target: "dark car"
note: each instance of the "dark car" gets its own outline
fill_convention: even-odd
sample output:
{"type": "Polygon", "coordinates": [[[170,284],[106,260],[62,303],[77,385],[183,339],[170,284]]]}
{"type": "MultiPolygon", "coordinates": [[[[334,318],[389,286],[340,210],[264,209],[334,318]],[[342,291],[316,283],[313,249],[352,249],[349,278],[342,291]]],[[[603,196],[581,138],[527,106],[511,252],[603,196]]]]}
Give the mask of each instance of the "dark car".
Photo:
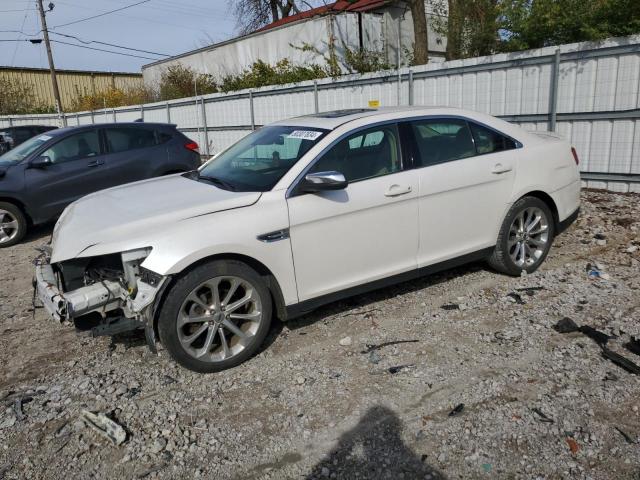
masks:
{"type": "Polygon", "coordinates": [[[33,125],[28,125],[24,126],[17,126],[4,128],[0,128],[0,155],[5,153],[32,137],[57,128],[56,126],[33,125]]]}
{"type": "Polygon", "coordinates": [[[176,129],[176,125],[144,123],[117,123],[61,128],[33,137],[12,150],[0,156],[0,248],[12,245],[20,241],[29,226],[44,223],[54,219],[61,214],[65,207],[77,199],[92,192],[127,183],[169,174],[194,170],[201,164],[198,145],[176,129]]]}

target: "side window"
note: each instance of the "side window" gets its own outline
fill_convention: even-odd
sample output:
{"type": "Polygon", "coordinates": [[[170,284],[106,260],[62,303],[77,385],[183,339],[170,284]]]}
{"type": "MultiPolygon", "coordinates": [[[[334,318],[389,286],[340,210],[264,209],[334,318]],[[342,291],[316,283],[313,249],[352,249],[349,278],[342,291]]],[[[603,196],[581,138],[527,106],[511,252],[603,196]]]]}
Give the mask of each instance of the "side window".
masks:
{"type": "Polygon", "coordinates": [[[63,139],[41,154],[49,157],[53,163],[61,163],[80,159],[100,155],[100,144],[97,130],[92,130],[74,134],[63,139]]]}
{"type": "Polygon", "coordinates": [[[455,119],[412,120],[411,124],[418,150],[422,167],[470,157],[475,155],[475,149],[470,131],[466,121],[455,119]]]}
{"type": "Polygon", "coordinates": [[[476,124],[469,122],[469,123],[475,142],[476,149],[478,154],[483,154],[497,152],[516,148],[515,142],[511,139],[497,132],[476,124]]]}
{"type": "Polygon", "coordinates": [[[345,138],[335,145],[312,167],[311,172],[336,171],[342,173],[349,182],[390,174],[402,170],[401,161],[399,139],[396,125],[385,125],[361,131],[345,138]]]}
{"type": "Polygon", "coordinates": [[[157,138],[158,140],[158,144],[162,144],[167,142],[173,138],[173,136],[172,135],[162,131],[156,131],[157,138]]]}
{"type": "Polygon", "coordinates": [[[115,153],[142,148],[146,148],[156,145],[156,141],[154,131],[142,128],[135,128],[130,127],[126,128],[106,128],[105,131],[109,153],[115,153]]]}

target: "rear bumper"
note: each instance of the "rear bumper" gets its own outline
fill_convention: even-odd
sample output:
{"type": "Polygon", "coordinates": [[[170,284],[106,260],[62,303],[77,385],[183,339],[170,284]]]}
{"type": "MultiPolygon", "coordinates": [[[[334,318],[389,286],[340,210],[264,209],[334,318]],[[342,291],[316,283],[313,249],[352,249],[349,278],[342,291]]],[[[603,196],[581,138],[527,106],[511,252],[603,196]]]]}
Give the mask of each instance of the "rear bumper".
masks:
{"type": "Polygon", "coordinates": [[[559,224],[569,220],[572,215],[578,215],[576,213],[580,206],[580,197],[581,181],[578,179],[550,194],[553,199],[558,211],[558,218],[559,224]]]}
{"type": "Polygon", "coordinates": [[[576,210],[565,219],[559,222],[558,223],[557,230],[556,234],[560,234],[566,230],[575,222],[579,215],[580,209],[581,208],[577,208],[576,210]]]}

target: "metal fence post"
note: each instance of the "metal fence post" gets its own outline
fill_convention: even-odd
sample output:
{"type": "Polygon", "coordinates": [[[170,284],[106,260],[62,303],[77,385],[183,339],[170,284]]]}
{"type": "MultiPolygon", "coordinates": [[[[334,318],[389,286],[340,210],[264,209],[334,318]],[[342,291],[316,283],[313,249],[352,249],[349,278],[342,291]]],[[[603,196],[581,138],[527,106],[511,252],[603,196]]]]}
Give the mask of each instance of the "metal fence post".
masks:
{"type": "Polygon", "coordinates": [[[319,105],[318,88],[318,84],[317,80],[314,80],[314,111],[316,114],[319,113],[319,105]]]}
{"type": "Polygon", "coordinates": [[[253,92],[249,91],[250,114],[251,122],[251,129],[255,131],[255,120],[254,109],[253,96],[253,92]]]}
{"type": "Polygon", "coordinates": [[[144,104],[141,104],[140,107],[140,113],[142,121],[144,121],[144,104]]]}
{"type": "Polygon", "coordinates": [[[169,102],[166,102],[166,115],[167,123],[171,123],[170,105],[169,102]]]}
{"type": "Polygon", "coordinates": [[[116,111],[114,107],[112,110],[112,118],[114,123],[116,123],[116,111]]]}
{"type": "Polygon", "coordinates": [[[90,111],[91,124],[94,124],[95,123],[94,112],[95,111],[91,110],[90,111]]]}
{"type": "Polygon", "coordinates": [[[12,127],[13,127],[13,120],[11,116],[10,115],[8,119],[9,123],[9,126],[12,127]]]}
{"type": "Polygon", "coordinates": [[[67,117],[66,113],[61,113],[61,122],[63,127],[67,127],[68,125],[67,121],[67,117]]]}
{"type": "Polygon", "coordinates": [[[209,148],[208,130],[206,114],[205,100],[204,97],[201,97],[201,107],[202,123],[204,136],[205,148],[205,153],[208,157],[210,155],[209,148]]]}
{"type": "Polygon", "coordinates": [[[410,106],[414,105],[414,90],[413,75],[413,71],[409,69],[408,80],[408,103],[410,106]]]}
{"type": "Polygon", "coordinates": [[[551,88],[549,98],[550,105],[549,108],[549,115],[548,130],[554,132],[556,129],[558,94],[558,88],[560,69],[560,49],[557,47],[553,61],[551,84],[551,88]]]}
{"type": "Polygon", "coordinates": [[[80,125],[79,117],[79,113],[76,113],[76,125],[80,125]]]}

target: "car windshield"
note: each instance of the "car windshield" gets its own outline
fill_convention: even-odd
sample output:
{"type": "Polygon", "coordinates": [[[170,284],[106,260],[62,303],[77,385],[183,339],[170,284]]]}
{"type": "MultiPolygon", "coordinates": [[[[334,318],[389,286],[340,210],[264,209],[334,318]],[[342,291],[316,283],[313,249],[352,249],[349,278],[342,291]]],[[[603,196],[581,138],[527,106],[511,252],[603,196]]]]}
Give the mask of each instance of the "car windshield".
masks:
{"type": "Polygon", "coordinates": [[[266,126],[245,137],[200,169],[198,179],[202,181],[209,181],[217,186],[228,190],[241,191],[266,191],[271,190],[290,168],[326,134],[326,130],[304,127],[276,126],[266,126]]]}
{"type": "Polygon", "coordinates": [[[51,136],[43,134],[32,138],[24,142],[13,149],[0,156],[0,165],[13,164],[20,162],[30,155],[46,142],[52,138],[51,136]]]}

